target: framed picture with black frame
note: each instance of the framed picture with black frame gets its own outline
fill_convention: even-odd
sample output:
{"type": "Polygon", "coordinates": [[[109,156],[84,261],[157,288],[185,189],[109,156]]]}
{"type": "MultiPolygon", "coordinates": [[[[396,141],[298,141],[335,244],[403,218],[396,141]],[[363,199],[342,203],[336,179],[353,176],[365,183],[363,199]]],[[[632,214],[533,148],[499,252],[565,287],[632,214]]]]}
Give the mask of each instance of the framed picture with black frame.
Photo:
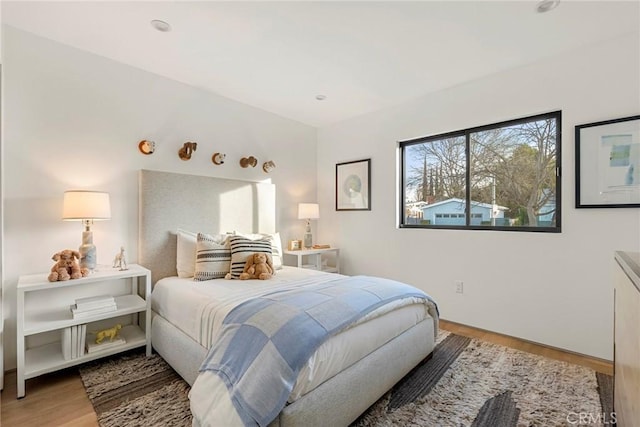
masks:
{"type": "Polygon", "coordinates": [[[575,177],[576,183],[575,208],[626,208],[640,207],[640,115],[591,123],[575,126],[575,177]]]}
{"type": "Polygon", "coordinates": [[[364,159],[355,161],[340,163],[336,164],[336,211],[352,211],[371,210],[371,159],[364,159]]]}

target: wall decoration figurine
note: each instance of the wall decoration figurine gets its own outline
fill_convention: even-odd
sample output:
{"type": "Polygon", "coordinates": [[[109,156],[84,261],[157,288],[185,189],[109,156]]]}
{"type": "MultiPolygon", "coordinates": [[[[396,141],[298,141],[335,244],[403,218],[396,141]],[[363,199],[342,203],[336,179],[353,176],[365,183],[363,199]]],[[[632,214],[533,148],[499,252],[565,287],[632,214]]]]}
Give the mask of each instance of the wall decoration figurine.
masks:
{"type": "Polygon", "coordinates": [[[240,163],[241,167],[246,168],[250,166],[254,168],[257,164],[258,160],[253,156],[249,156],[251,157],[245,157],[241,158],[240,163]]]}
{"type": "Polygon", "coordinates": [[[115,255],[113,264],[113,268],[119,268],[120,272],[121,271],[129,270],[128,269],[126,261],[124,254],[125,250],[123,246],[122,246],[119,253],[115,255]]]}
{"type": "Polygon", "coordinates": [[[265,173],[269,173],[275,169],[276,167],[275,163],[272,161],[268,161],[263,164],[263,170],[265,173]]]}
{"type": "Polygon", "coordinates": [[[178,153],[181,160],[190,160],[192,155],[192,151],[196,151],[197,146],[197,142],[187,142],[185,143],[184,143],[182,149],[181,147],[178,153]]]}
{"type": "Polygon", "coordinates": [[[89,274],[89,269],[85,268],[81,268],[78,262],[80,258],[80,252],[73,250],[66,249],[52,255],[52,259],[57,262],[51,269],[48,279],[50,282],[63,281],[85,277],[89,274]]]}
{"type": "Polygon", "coordinates": [[[148,155],[152,154],[155,150],[155,141],[143,140],[139,142],[138,147],[139,151],[144,155],[148,155]]]}
{"type": "Polygon", "coordinates": [[[226,154],[217,152],[213,154],[212,158],[212,162],[217,165],[221,165],[224,163],[226,156],[226,154]]]}

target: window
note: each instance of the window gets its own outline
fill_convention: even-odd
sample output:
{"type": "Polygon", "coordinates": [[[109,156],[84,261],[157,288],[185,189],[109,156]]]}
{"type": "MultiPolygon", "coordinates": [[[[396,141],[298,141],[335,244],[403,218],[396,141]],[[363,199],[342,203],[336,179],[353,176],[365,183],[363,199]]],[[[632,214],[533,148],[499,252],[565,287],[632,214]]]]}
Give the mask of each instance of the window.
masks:
{"type": "Polygon", "coordinates": [[[560,161],[561,111],[549,113],[438,135],[400,142],[401,162],[401,212],[400,227],[413,228],[451,228],[491,230],[560,232],[560,161]]]}

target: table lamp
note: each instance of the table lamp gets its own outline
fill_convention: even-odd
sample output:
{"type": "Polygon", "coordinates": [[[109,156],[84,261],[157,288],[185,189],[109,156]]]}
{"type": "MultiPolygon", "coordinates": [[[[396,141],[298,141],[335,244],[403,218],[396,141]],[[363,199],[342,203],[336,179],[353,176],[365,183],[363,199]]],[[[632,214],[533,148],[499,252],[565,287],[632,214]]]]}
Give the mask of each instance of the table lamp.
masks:
{"type": "Polygon", "coordinates": [[[319,205],[314,203],[300,203],[298,206],[298,219],[306,219],[306,228],[303,241],[303,246],[307,249],[312,248],[312,236],[310,222],[311,219],[319,219],[319,205]]]}
{"type": "Polygon", "coordinates": [[[64,192],[63,215],[63,220],[76,221],[82,221],[84,228],[82,236],[82,244],[79,248],[80,256],[80,266],[88,269],[92,271],[96,268],[96,248],[93,241],[91,226],[95,220],[109,220],[111,215],[109,194],[105,192],[88,191],[78,190],[72,190],[64,192]]]}

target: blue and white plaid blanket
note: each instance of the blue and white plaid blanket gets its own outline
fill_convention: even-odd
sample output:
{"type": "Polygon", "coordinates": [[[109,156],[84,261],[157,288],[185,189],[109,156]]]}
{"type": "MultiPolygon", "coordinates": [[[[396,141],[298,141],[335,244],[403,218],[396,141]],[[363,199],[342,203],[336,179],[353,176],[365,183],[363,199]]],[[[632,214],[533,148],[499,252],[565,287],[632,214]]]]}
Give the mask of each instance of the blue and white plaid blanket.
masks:
{"type": "Polygon", "coordinates": [[[390,302],[405,298],[416,298],[429,301],[437,308],[434,301],[425,293],[409,285],[386,279],[363,276],[341,278],[301,289],[278,291],[247,301],[234,308],[226,317],[217,342],[210,350],[199,371],[214,371],[227,386],[232,402],[244,424],[248,426],[266,426],[275,418],[285,405],[294,386],[299,371],[319,346],[331,336],[339,332],[374,310],[390,302]]]}

